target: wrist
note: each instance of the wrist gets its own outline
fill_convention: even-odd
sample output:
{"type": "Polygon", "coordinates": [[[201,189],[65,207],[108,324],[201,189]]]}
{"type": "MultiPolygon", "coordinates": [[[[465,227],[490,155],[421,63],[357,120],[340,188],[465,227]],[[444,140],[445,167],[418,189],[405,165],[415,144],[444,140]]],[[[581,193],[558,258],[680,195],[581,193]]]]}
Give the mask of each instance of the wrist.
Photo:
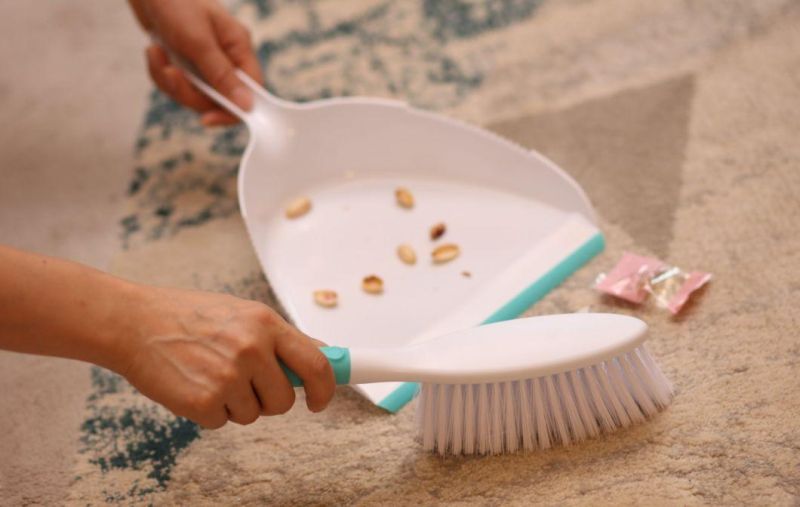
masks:
{"type": "Polygon", "coordinates": [[[105,317],[97,330],[94,340],[98,344],[99,356],[91,361],[103,367],[125,376],[132,361],[143,342],[145,334],[143,330],[147,316],[151,314],[152,300],[149,294],[152,288],[115,278],[113,282],[114,287],[111,293],[105,317]]]}

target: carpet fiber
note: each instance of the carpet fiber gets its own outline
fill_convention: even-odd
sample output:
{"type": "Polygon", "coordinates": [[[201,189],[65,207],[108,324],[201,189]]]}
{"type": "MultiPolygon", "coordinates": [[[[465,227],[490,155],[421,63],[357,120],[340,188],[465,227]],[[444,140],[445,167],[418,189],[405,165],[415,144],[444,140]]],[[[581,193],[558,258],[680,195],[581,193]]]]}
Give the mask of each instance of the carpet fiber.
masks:
{"type": "MultiPolygon", "coordinates": [[[[796,504],[800,499],[800,411],[798,323],[800,296],[800,142],[800,4],[787,0],[695,2],[616,0],[535,1],[453,0],[298,2],[261,0],[241,3],[236,12],[253,30],[269,88],[285,98],[299,100],[353,94],[393,97],[479,124],[547,155],[576,177],[596,204],[608,249],[531,310],[529,314],[571,312],[584,308],[638,315],[651,325],[651,348],[678,389],[674,404],[652,422],[576,446],[527,455],[444,459],[423,453],[413,437],[413,406],[389,416],[346,388],[340,388],[329,410],[315,416],[299,406],[283,417],[265,418],[250,426],[204,431],[152,404],[115,375],[95,368],[80,432],[82,447],[68,499],[73,504],[151,502],[157,504],[518,504],[796,504]],[[649,304],[639,309],[600,297],[591,287],[594,276],[612,266],[624,250],[655,255],[683,267],[714,272],[714,282],[676,319],[649,304]]],[[[193,115],[154,93],[137,146],[137,162],[129,187],[129,212],[122,221],[124,244],[112,267],[117,274],[141,281],[222,291],[275,303],[245,235],[235,199],[236,167],[248,135],[243,129],[205,130],[193,115]]]]}

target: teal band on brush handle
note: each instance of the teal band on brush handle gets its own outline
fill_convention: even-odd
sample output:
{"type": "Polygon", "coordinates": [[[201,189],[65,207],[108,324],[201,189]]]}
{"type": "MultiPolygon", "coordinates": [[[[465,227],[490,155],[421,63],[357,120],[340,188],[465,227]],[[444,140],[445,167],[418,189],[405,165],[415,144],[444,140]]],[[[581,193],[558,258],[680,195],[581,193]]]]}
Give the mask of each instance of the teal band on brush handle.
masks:
{"type": "MultiPolygon", "coordinates": [[[[344,385],[349,384],[351,367],[349,350],[346,348],[332,346],[330,347],[321,347],[320,350],[328,359],[333,369],[337,385],[344,385]]],[[[281,362],[281,367],[289,380],[294,387],[299,387],[303,386],[302,380],[292,371],[285,365],[281,362]]]]}

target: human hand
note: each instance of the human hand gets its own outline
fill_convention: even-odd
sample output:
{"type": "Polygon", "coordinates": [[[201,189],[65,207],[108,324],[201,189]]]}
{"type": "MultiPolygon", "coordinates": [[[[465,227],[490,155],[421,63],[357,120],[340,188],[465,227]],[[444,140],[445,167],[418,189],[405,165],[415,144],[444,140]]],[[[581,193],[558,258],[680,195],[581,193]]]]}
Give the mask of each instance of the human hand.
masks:
{"type": "Polygon", "coordinates": [[[219,428],[229,420],[241,424],[253,423],[260,415],[283,414],[291,408],[295,400],[295,393],[279,364],[279,359],[303,380],[308,408],[315,412],[323,410],[332,398],[335,386],[334,374],[328,360],[317,348],[322,343],[311,339],[292,326],[265,305],[221,294],[146,287],[140,290],[140,313],[133,321],[133,336],[122,345],[118,369],[140,392],[169,409],[177,415],[186,417],[208,428],[219,428]]]}
{"type": "MultiPolygon", "coordinates": [[[[217,0],[129,0],[140,23],[144,29],[157,35],[164,44],[194,65],[206,82],[244,110],[250,110],[253,102],[252,94],[235,75],[236,68],[240,68],[257,82],[262,82],[260,65],[252,48],[250,34],[217,0]]],[[[201,122],[207,126],[234,124],[238,122],[237,118],[219,106],[194,87],[182,71],[170,62],[169,57],[161,46],[154,44],[147,48],[146,53],[150,75],[159,88],[177,102],[201,113],[201,122]]]]}

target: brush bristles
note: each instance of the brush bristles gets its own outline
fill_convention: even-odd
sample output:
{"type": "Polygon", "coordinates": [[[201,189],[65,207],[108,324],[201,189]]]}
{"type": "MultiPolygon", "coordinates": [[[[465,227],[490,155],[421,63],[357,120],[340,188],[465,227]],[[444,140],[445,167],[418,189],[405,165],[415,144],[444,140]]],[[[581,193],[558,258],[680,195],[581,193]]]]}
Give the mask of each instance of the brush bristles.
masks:
{"type": "Polygon", "coordinates": [[[419,435],[426,450],[443,454],[494,454],[547,449],[556,445],[567,445],[647,419],[666,407],[672,398],[672,388],[643,344],[633,351],[604,362],[577,370],[526,380],[484,384],[449,385],[443,384],[423,384],[417,410],[419,435]]]}

